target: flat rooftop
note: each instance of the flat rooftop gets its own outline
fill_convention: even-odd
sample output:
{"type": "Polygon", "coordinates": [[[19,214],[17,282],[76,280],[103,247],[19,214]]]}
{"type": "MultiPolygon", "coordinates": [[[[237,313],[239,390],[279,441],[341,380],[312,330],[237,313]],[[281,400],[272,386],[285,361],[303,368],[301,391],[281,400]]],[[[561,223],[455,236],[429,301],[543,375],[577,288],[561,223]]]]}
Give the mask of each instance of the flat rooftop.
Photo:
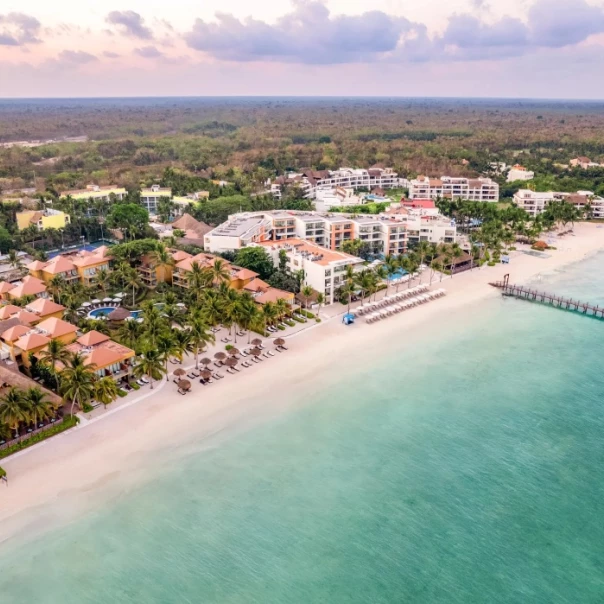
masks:
{"type": "Polygon", "coordinates": [[[355,263],[362,263],[363,259],[342,252],[330,250],[307,241],[297,238],[291,238],[283,240],[263,242],[259,244],[266,248],[277,249],[283,249],[297,255],[305,256],[308,260],[321,265],[327,266],[333,263],[345,261],[355,263]]]}

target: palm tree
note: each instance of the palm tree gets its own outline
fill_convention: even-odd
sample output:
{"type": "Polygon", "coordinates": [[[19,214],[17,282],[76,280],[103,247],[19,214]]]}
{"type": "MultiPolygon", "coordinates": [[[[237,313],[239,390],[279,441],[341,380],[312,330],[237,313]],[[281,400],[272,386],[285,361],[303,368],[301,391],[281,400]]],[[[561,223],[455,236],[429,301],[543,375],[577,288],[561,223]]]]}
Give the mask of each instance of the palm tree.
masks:
{"type": "Polygon", "coordinates": [[[215,337],[213,333],[209,331],[208,327],[201,317],[192,317],[188,325],[191,336],[191,342],[194,348],[196,369],[200,368],[198,358],[200,349],[209,343],[215,343],[215,337]]]}
{"type": "Polygon", "coordinates": [[[163,245],[159,245],[156,249],[150,252],[149,256],[151,261],[155,266],[157,271],[159,268],[162,273],[163,278],[159,280],[167,282],[166,276],[172,274],[171,269],[176,264],[171,254],[167,251],[163,245]]]}
{"type": "Polygon", "coordinates": [[[150,381],[150,388],[153,389],[153,380],[161,380],[166,371],[164,367],[164,363],[165,359],[164,355],[154,348],[146,347],[133,370],[134,375],[139,378],[144,376],[148,376],[150,381]]]}
{"type": "Polygon", "coordinates": [[[350,313],[351,298],[355,290],[355,287],[353,283],[346,282],[340,290],[340,297],[345,296],[347,300],[347,312],[350,313]]]}
{"type": "MultiPolygon", "coordinates": [[[[388,270],[386,266],[384,265],[380,265],[375,269],[374,273],[376,277],[379,281],[382,281],[387,280],[388,276],[388,270]]],[[[376,294],[377,296],[377,292],[376,290],[376,294]]]]}
{"type": "Polygon", "coordinates": [[[95,400],[103,404],[105,408],[111,403],[117,399],[119,390],[115,381],[112,377],[108,376],[96,380],[94,384],[94,393],[93,395],[95,400]]]}
{"type": "Polygon", "coordinates": [[[64,365],[70,360],[72,355],[67,349],[65,344],[57,339],[52,339],[45,349],[41,351],[40,361],[48,365],[55,378],[56,386],[56,392],[58,393],[60,388],[57,364],[60,363],[64,365]]]}
{"type": "MultiPolygon", "coordinates": [[[[303,298],[305,303],[305,309],[307,313],[308,311],[308,303],[310,299],[313,295],[314,291],[312,287],[308,285],[306,285],[301,288],[300,294],[303,298]]],[[[346,267],[348,268],[346,269],[350,268],[352,267],[346,267]]]]}
{"type": "MultiPolygon", "coordinates": [[[[291,307],[284,298],[278,298],[275,303],[275,308],[277,312],[280,319],[281,320],[287,315],[291,312],[291,307]]],[[[311,296],[312,294],[312,287],[311,289],[311,296]]]]}
{"type": "Polygon", "coordinates": [[[436,258],[431,261],[430,266],[431,271],[430,274],[430,286],[431,286],[435,273],[442,270],[442,265],[436,258]]]}
{"type": "Polygon", "coordinates": [[[317,318],[319,318],[321,308],[325,303],[325,296],[324,294],[319,292],[316,297],[316,301],[318,306],[317,311],[317,318]]]}
{"type": "Polygon", "coordinates": [[[155,347],[160,354],[165,358],[165,372],[168,373],[168,363],[170,356],[178,356],[179,350],[174,336],[174,332],[166,331],[159,335],[155,344],[155,347]]]}
{"type": "Polygon", "coordinates": [[[76,353],[68,362],[68,366],[61,371],[60,378],[61,390],[64,397],[72,402],[70,414],[73,415],[74,409],[76,405],[82,408],[84,404],[89,402],[92,398],[94,394],[94,387],[97,377],[94,370],[94,365],[84,365],[84,357],[76,353]]]}
{"type": "Polygon", "coordinates": [[[61,305],[61,296],[66,284],[64,278],[60,275],[55,275],[48,283],[47,289],[49,290],[51,294],[56,300],[61,305]]]}
{"type": "Polygon", "coordinates": [[[269,301],[264,304],[262,308],[262,313],[264,317],[266,324],[271,325],[273,324],[277,316],[277,312],[275,308],[275,304],[269,301]]]}
{"type": "Polygon", "coordinates": [[[34,427],[34,429],[38,427],[38,421],[41,419],[48,419],[54,416],[57,407],[49,401],[39,387],[32,387],[23,393],[24,398],[29,410],[29,414],[32,416],[34,427]]]}
{"type": "Polygon", "coordinates": [[[27,402],[24,397],[22,392],[16,388],[12,387],[4,396],[0,397],[0,423],[7,425],[12,430],[15,432],[15,439],[19,436],[18,431],[19,425],[29,419],[29,411],[27,402]]]}
{"type": "Polygon", "coordinates": [[[118,337],[120,341],[131,349],[135,349],[137,343],[142,334],[143,325],[134,320],[126,320],[118,330],[118,337]]]}
{"type": "Polygon", "coordinates": [[[104,268],[100,268],[96,273],[95,278],[95,283],[99,290],[104,294],[107,290],[109,284],[110,278],[110,274],[108,270],[104,268]]]}
{"type": "Polygon", "coordinates": [[[130,269],[126,275],[126,284],[125,282],[126,287],[131,287],[133,296],[132,301],[132,305],[135,306],[135,301],[136,291],[142,287],[142,283],[140,279],[139,275],[136,270],[130,269]]]}
{"type": "Polygon", "coordinates": [[[181,329],[179,330],[174,330],[172,333],[174,339],[173,354],[181,363],[185,354],[194,353],[194,348],[192,344],[191,332],[186,329],[181,329]]]}
{"type": "Polygon", "coordinates": [[[212,272],[213,282],[217,284],[224,282],[228,283],[230,280],[230,274],[228,269],[225,264],[224,260],[216,258],[210,268],[211,272],[212,272]]]}
{"type": "MultiPolygon", "coordinates": [[[[419,257],[419,262],[420,268],[424,264],[424,260],[425,256],[429,253],[430,249],[430,244],[426,241],[419,241],[416,251],[419,257]]],[[[421,284],[421,278],[422,276],[420,272],[420,277],[419,281],[421,284]]]]}

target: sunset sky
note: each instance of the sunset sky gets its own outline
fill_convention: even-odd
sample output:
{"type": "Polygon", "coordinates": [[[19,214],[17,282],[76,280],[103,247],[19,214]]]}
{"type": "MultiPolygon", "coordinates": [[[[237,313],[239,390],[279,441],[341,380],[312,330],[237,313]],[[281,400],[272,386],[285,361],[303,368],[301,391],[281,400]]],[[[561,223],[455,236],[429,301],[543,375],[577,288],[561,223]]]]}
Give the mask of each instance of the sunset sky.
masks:
{"type": "Polygon", "coordinates": [[[604,1],[566,0],[341,0],[248,1],[238,0],[120,0],[20,0],[1,0],[0,5],[0,97],[48,97],[212,95],[443,96],[566,98],[604,98],[604,1]]]}

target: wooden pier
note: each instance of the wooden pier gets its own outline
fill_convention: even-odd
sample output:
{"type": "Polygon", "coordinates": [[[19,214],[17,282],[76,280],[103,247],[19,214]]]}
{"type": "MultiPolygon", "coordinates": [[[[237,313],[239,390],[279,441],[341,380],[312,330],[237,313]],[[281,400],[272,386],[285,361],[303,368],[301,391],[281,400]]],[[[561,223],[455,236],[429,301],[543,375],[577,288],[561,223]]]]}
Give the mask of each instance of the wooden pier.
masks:
{"type": "Polygon", "coordinates": [[[530,288],[523,286],[519,286],[509,283],[509,275],[505,275],[504,280],[490,283],[493,286],[502,290],[502,295],[535,302],[566,310],[577,312],[584,315],[604,319],[604,309],[582,301],[564,297],[530,288]]]}

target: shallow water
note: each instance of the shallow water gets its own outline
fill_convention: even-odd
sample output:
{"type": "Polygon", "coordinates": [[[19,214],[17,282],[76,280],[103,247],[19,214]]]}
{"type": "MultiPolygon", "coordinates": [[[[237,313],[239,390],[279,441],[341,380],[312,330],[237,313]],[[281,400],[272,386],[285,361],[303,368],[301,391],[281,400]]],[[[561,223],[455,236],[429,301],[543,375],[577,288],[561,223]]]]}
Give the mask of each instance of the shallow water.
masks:
{"type": "MultiPolygon", "coordinates": [[[[400,343],[387,353],[368,338],[365,371],[352,370],[342,358],[334,363],[335,370],[302,391],[275,393],[275,397],[300,402],[289,410],[202,450],[183,447],[181,455],[155,467],[156,480],[124,492],[100,510],[29,542],[14,540],[0,548],[0,602],[53,603],[194,602],[235,604],[297,602],[364,603],[417,602],[421,603],[604,602],[604,499],[603,322],[530,303],[495,298],[476,308],[467,308],[425,328],[421,338],[400,336],[400,343]]],[[[600,254],[567,272],[544,276],[538,285],[555,292],[604,303],[604,257],[600,254]]]]}

